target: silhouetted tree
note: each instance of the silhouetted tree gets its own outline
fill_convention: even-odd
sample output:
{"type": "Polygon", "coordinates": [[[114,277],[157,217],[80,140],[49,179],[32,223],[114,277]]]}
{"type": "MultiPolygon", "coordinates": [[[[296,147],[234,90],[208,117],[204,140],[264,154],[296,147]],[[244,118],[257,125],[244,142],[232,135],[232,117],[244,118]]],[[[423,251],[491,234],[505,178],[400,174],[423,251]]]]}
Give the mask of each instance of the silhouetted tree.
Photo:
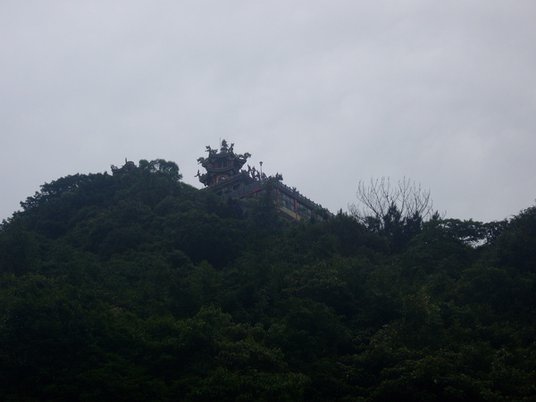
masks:
{"type": "Polygon", "coordinates": [[[141,160],[138,165],[130,162],[108,174],[73,175],[45,184],[36,195],[27,199],[22,209],[0,225],[0,401],[250,401],[530,401],[534,399],[536,352],[536,210],[533,206],[507,222],[486,223],[431,217],[429,194],[407,180],[391,191],[385,181],[374,182],[368,192],[362,183],[361,192],[375,209],[362,209],[354,216],[341,213],[324,221],[292,223],[281,221],[270,194],[251,200],[239,214],[232,203],[177,181],[180,175],[174,162],[141,160]]]}
{"type": "Polygon", "coordinates": [[[395,206],[398,211],[402,219],[410,218],[417,215],[426,220],[430,218],[434,213],[430,190],[424,189],[421,185],[414,182],[405,177],[393,184],[389,178],[383,177],[376,179],[372,179],[367,183],[361,179],[358,183],[358,188],[356,193],[358,204],[351,204],[350,209],[351,213],[357,218],[365,222],[369,216],[382,221],[395,206]]]}

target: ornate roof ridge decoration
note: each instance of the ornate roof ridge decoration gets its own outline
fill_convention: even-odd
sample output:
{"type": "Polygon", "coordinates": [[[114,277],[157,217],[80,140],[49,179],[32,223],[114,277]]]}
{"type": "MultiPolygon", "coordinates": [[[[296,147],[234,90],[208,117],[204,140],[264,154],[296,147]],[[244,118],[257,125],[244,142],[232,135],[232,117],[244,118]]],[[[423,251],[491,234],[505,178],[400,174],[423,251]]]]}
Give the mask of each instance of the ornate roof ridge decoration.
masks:
{"type": "Polygon", "coordinates": [[[324,209],[321,205],[313,201],[304,195],[299,192],[295,187],[291,187],[279,181],[278,182],[277,186],[280,186],[285,190],[290,193],[294,196],[316,208],[324,209]]]}
{"type": "Polygon", "coordinates": [[[211,146],[206,146],[206,151],[208,154],[208,158],[202,157],[197,158],[197,162],[206,168],[210,161],[216,158],[226,158],[236,160],[242,163],[242,167],[250,156],[252,155],[247,152],[243,154],[234,154],[234,142],[229,146],[226,140],[223,138],[219,151],[210,147],[211,146]]]}

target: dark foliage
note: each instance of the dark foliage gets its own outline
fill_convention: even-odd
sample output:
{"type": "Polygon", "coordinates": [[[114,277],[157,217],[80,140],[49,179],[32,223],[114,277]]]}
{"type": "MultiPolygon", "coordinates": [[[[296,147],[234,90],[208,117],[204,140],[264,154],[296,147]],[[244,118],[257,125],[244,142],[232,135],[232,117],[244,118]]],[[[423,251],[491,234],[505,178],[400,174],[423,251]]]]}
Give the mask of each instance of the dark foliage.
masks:
{"type": "Polygon", "coordinates": [[[533,401],[536,389],[536,207],[529,208],[508,222],[481,222],[402,217],[395,207],[389,210],[380,230],[341,213],[325,222],[290,224],[280,220],[268,197],[249,203],[245,209],[235,202],[225,202],[206,191],[200,191],[180,182],[179,168],[172,161],[130,162],[108,174],[73,175],[45,184],[39,192],[22,203],[23,209],[0,226],[0,400],[13,401],[329,401],[533,401]]]}

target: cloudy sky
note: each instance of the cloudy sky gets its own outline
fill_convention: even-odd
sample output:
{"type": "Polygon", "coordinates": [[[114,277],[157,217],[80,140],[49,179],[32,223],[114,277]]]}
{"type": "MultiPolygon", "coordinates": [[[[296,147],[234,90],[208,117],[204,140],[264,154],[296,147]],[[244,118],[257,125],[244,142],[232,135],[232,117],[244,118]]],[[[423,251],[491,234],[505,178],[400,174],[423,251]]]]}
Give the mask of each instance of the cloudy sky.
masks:
{"type": "Polygon", "coordinates": [[[436,208],[452,217],[492,220],[506,218],[535,203],[536,193],[536,0],[406,0],[270,0],[216,0],[40,1],[1,0],[0,7],[0,220],[19,208],[19,202],[35,192],[41,184],[69,174],[109,171],[109,165],[131,160],[163,158],[177,162],[186,182],[198,187],[196,158],[204,154],[205,145],[216,147],[222,137],[235,143],[235,151],[252,153],[252,165],[263,161],[266,173],[282,172],[286,184],[297,187],[304,195],[336,212],[354,201],[358,181],[386,175],[395,180],[406,176],[430,189],[436,208]]]}

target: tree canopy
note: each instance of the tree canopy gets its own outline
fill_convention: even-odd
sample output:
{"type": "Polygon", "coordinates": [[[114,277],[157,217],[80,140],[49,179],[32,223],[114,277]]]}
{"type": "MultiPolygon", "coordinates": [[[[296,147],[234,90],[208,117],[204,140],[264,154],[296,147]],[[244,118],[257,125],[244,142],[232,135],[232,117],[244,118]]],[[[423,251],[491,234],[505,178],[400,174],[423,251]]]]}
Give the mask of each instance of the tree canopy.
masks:
{"type": "Polygon", "coordinates": [[[323,222],[290,223],[280,219],[268,198],[250,202],[245,214],[238,203],[182,183],[178,166],[170,161],[129,162],[107,174],[71,175],[43,185],[38,193],[22,202],[23,208],[0,226],[0,400],[13,401],[302,401],[532,401],[536,391],[536,206],[529,207],[508,221],[487,223],[430,217],[412,225],[399,207],[387,207],[380,231],[353,215],[341,213],[323,222]]]}

